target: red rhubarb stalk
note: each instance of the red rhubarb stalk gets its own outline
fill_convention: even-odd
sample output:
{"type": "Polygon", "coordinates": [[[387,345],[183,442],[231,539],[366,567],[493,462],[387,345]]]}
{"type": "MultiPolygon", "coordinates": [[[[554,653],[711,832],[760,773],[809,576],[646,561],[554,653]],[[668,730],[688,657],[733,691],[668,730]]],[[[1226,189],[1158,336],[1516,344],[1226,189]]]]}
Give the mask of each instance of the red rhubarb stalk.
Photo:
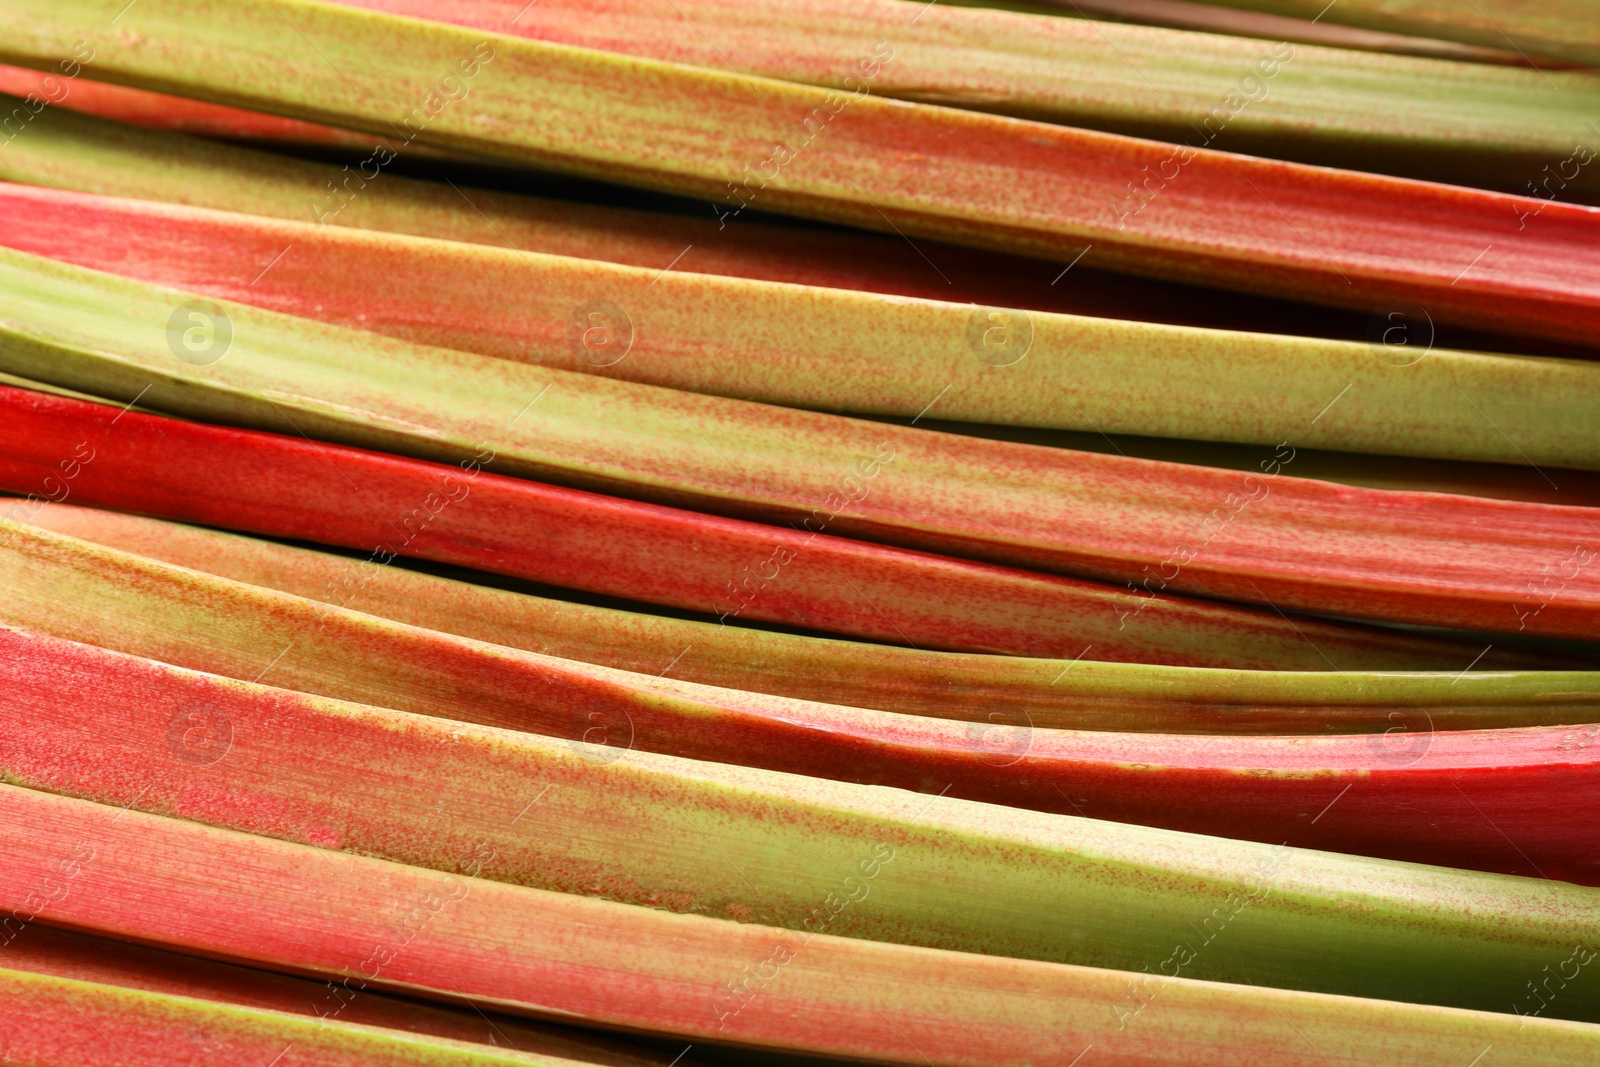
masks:
{"type": "MultiPolygon", "coordinates": [[[[267,113],[246,110],[80,78],[65,79],[59,72],[0,65],[0,93],[121,122],[204,136],[230,138],[274,144],[311,145],[369,149],[372,141],[371,136],[267,113]]],[[[15,107],[0,107],[6,113],[15,107]]]]}
{"type": "Polygon", "coordinates": [[[1289,163],[932,106],[840,92],[488,33],[306,0],[145,0],[123,14],[119,0],[14,0],[0,11],[0,59],[35,68],[53,63],[87,34],[95,39],[98,78],[390,135],[398,101],[414,101],[407,138],[423,144],[721,202],[729,226],[748,207],[1067,261],[1086,251],[1094,266],[1389,314],[1399,301],[1424,305],[1435,320],[1588,344],[1600,329],[1600,215],[1582,207],[1289,163]],[[363,71],[361,89],[340,73],[341,66],[363,71]]]}
{"type": "MultiPolygon", "coordinates": [[[[4,786],[0,788],[0,841],[9,859],[0,869],[0,906],[18,907],[71,856],[62,841],[83,841],[97,859],[81,865],[66,896],[36,907],[39,919],[92,931],[324,975],[363,975],[374,985],[448,998],[465,996],[510,1010],[631,1029],[888,1063],[965,1067],[1019,1067],[1078,1056],[1090,1045],[1135,1064],[1221,1066],[1270,1061],[1292,1067],[1325,1067],[1324,1055],[1371,1067],[1457,1054],[1468,1057],[1492,1043],[1502,1065],[1588,1065],[1600,1046],[1600,1028],[1557,1020],[1368,1001],[1167,977],[1154,978],[1140,1001],[1137,974],[876,943],[658,911],[450,875],[4,786]]],[[[1569,955],[1569,942],[1553,939],[1544,952],[1558,962],[1569,955]]]]}
{"type": "Polygon", "coordinates": [[[628,264],[656,271],[675,270],[993,305],[1267,332],[1363,337],[1367,327],[1359,316],[1284,302],[1096,271],[1080,262],[1063,275],[1062,264],[921,241],[916,256],[900,237],[779,226],[750,219],[728,228],[709,213],[697,216],[586,204],[408,179],[374,163],[332,166],[158,130],[136,128],[48,108],[0,153],[0,179],[46,187],[192,205],[332,226],[362,228],[628,264]]]}
{"type": "MultiPolygon", "coordinates": [[[[1163,595],[1144,597],[1083,582],[849,540],[823,532],[731,520],[506,477],[483,469],[492,452],[455,467],[280,435],[193,423],[22,389],[0,388],[0,486],[10,491],[358,550],[379,565],[403,555],[703,613],[720,621],[764,621],[914,646],[1071,659],[1079,656],[1270,669],[1462,669],[1479,651],[1464,644],[1163,595]]],[[[1528,666],[1551,662],[1493,651],[1483,665],[1528,666]]],[[[341,602],[360,591],[354,579],[328,596],[341,602]]]]}
{"type": "Polygon", "coordinates": [[[285,1059],[327,1067],[512,1067],[536,1063],[548,1067],[583,1067],[583,1062],[539,1054],[534,1058],[440,1038],[424,1039],[406,1032],[306,1018],[302,1016],[0,968],[0,994],[8,1016],[0,1026],[7,1061],[36,1067],[169,1067],[192,1064],[249,1067],[285,1059]]]}
{"type": "MultiPolygon", "coordinates": [[[[0,610],[0,622],[242,680],[269,676],[276,685],[339,699],[563,738],[839,780],[932,791],[1009,806],[1460,867],[1540,874],[1587,882],[1600,881],[1600,854],[1586,826],[1554,817],[1560,806],[1600,797],[1600,726],[1437,732],[1424,709],[1395,710],[1385,734],[1277,737],[1089,733],[1036,729],[1027,714],[968,722],[824,705],[640,675],[473,642],[178,568],[51,534],[12,527],[13,544],[0,558],[12,597],[0,610]],[[1493,788],[1495,821],[1471,818],[1475,805],[1493,788]],[[112,601],[116,590],[131,590],[88,619],[74,606],[112,601]]],[[[38,639],[30,672],[26,639],[6,641],[20,661],[10,689],[37,694],[49,709],[21,696],[6,706],[20,734],[9,769],[19,779],[38,783],[73,742],[46,729],[46,721],[101,722],[106,716],[92,709],[69,709],[70,693],[99,670],[92,653],[79,681],[50,684],[52,671],[66,679],[72,652],[38,639]]],[[[159,694],[157,683],[147,701],[158,720],[186,698],[159,694]]],[[[137,670],[92,688],[137,689],[137,670]]]]}
{"type": "Polygon", "coordinates": [[[997,738],[1024,722],[1040,729],[1255,734],[1387,732],[1398,725],[1430,723],[1436,731],[1600,722],[1600,674],[1563,671],[1401,673],[1226,670],[1096,662],[1092,648],[1078,661],[948,653],[728,626],[556,600],[375,564],[355,565],[348,557],[139,516],[69,505],[50,504],[16,509],[32,525],[145,557],[428,629],[551,656],[723,687],[844,705],[978,722],[995,726],[997,738]]]}

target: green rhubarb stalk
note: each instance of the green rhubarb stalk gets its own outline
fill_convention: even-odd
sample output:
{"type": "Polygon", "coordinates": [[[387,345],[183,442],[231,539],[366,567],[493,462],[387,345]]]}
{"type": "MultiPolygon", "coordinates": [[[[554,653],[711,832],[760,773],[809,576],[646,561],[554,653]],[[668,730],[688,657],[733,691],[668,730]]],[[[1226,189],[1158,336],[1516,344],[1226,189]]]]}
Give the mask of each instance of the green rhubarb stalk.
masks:
{"type": "Polygon", "coordinates": [[[1013,3],[1008,0],[961,0],[961,6],[986,7],[1094,17],[1128,23],[1164,26],[1216,34],[1305,43],[1329,47],[1456,60],[1476,63],[1523,64],[1522,58],[1513,52],[1467,45],[1457,42],[1354,28],[1329,22],[1223,8],[1195,0],[1037,0],[1013,3]]]}
{"type": "MultiPolygon", "coordinates": [[[[362,167],[321,163],[169,131],[126,125],[57,107],[40,113],[0,151],[0,179],[46,187],[200,206],[334,226],[350,226],[663,268],[687,244],[707,245],[705,234],[716,232],[715,219],[683,220],[677,216],[510,194],[470,187],[459,192],[441,184],[408,178],[368,164],[364,172],[382,179],[364,180],[362,167]]],[[[734,232],[728,241],[700,256],[700,270],[716,273],[713,263],[733,273],[781,264],[781,257],[761,253],[759,245],[734,232]]],[[[0,98],[0,109],[8,114],[24,106],[21,100],[0,98]]],[[[770,226],[757,226],[756,237],[771,241],[770,226]]],[[[859,241],[848,247],[857,255],[867,254],[859,241]]],[[[362,136],[369,150],[383,139],[362,136]]]]}
{"type": "MultiPolygon", "coordinates": [[[[1295,461],[1296,476],[1360,487],[1412,492],[1442,493],[1586,507],[1600,507],[1600,473],[1563,470],[1558,484],[1525,463],[1495,464],[1299,449],[1295,461]]],[[[1032,444],[1245,471],[1256,471],[1260,458],[1259,446],[1086,432],[1030,429],[922,418],[917,424],[927,429],[989,437],[1032,444]]]]}
{"type": "Polygon", "coordinates": [[[128,277],[434,346],[690,391],[808,409],[915,418],[933,406],[940,418],[981,423],[1295,446],[1476,461],[1600,463],[1590,427],[1600,420],[1600,362],[1483,354],[1410,347],[1198,329],[1110,319],[983,309],[953,303],[658,270],[413,237],[266,219],[135,200],[115,200],[19,186],[0,188],[0,213],[15,220],[0,245],[128,277]],[[1315,417],[1320,408],[1348,391],[1350,403],[1315,417]],[[1493,422],[1471,397],[1493,397],[1493,422]]]}
{"type": "MultiPolygon", "coordinates": [[[[1487,183],[1524,194],[1545,165],[1566,159],[1600,109],[1600,76],[1461,63],[1140,26],[890,0],[545,0],[530,9],[518,0],[340,0],[353,6],[547,41],[853,91],[864,82],[876,94],[1266,156],[1466,184],[1487,183]]],[[[1600,190],[1600,170],[1588,167],[1569,183],[1573,189],[1600,190]]]]}
{"type": "MultiPolygon", "coordinates": [[[[1163,942],[1148,975],[884,944],[660,911],[460,877],[6,786],[0,788],[0,841],[9,861],[0,867],[0,907],[18,907],[69,853],[63,842],[77,840],[95,851],[64,896],[37,907],[38,918],[96,932],[324,975],[349,975],[378,986],[608,1026],[886,1063],[943,1067],[1013,1067],[1069,1061],[1089,1047],[1128,1063],[1217,1067],[1269,1062],[1287,1067],[1326,1067],[1327,1055],[1356,1067],[1467,1061],[1491,1044],[1501,1067],[1586,1067],[1600,1050],[1600,1027],[1547,1018],[1473,1012],[1205,982],[1157,969],[1175,950],[1163,942]]],[[[1576,933],[1547,944],[1537,966],[1570,959],[1576,933]]],[[[841,856],[840,881],[872,857],[841,856]]],[[[832,889],[812,905],[824,914],[844,898],[832,889]]],[[[876,889],[840,911],[866,910],[879,896],[876,889]]],[[[973,885],[968,906],[984,907],[988,887],[973,885]]],[[[1096,914],[1106,893],[1098,892],[1084,913],[1096,914]]],[[[886,876],[899,860],[876,864],[886,876]]]]}
{"type": "Polygon", "coordinates": [[[1387,32],[1429,36],[1491,48],[1511,50],[1524,56],[1546,56],[1588,66],[1600,66],[1600,5],[1593,0],[1472,0],[1465,10],[1460,4],[1438,0],[1345,0],[1326,8],[1317,0],[1208,0],[1217,5],[1307,18],[1322,14],[1331,22],[1387,32]]]}
{"type": "MultiPolygon", "coordinates": [[[[1255,734],[1386,731],[1401,723],[1430,723],[1437,731],[1600,722],[1600,674],[1572,671],[1439,673],[1238,671],[933,652],[732,627],[555,600],[459,581],[234,534],[97,509],[47,504],[28,515],[29,524],[132,554],[431,630],[536,653],[651,675],[667,670],[674,679],[827,703],[995,724],[1029,723],[1039,729],[1255,734]]],[[[54,591],[73,585],[69,577],[37,559],[23,573],[12,571],[17,603],[35,581],[54,591]]],[[[148,571],[142,581],[80,592],[84,602],[134,584],[150,590],[148,571]]],[[[146,645],[147,654],[172,656],[176,647],[146,645]]],[[[174,619],[173,640],[186,632],[174,619]]],[[[85,638],[112,641],[105,632],[85,638]]],[[[125,633],[112,642],[127,648],[125,633]]]]}
{"type": "Polygon", "coordinates": [[[0,969],[0,999],[5,1003],[6,1019],[0,1022],[0,1045],[8,1062],[43,1067],[172,1067],[177,1064],[206,1064],[218,1067],[256,1067],[271,1063],[314,1063],[321,1067],[512,1067],[517,1064],[572,1067],[591,1062],[501,1050],[440,1038],[421,1038],[411,1033],[230,1004],[10,969],[0,969]]]}
{"type": "Polygon", "coordinates": [[[18,0],[0,10],[0,59],[36,67],[52,63],[86,33],[97,38],[95,72],[106,80],[345,126],[540,167],[722,201],[725,224],[749,206],[1068,261],[1092,245],[1095,266],[1385,313],[1400,299],[1424,303],[1437,320],[1589,344],[1600,321],[1600,293],[1592,278],[1600,220],[1573,205],[1544,203],[1538,226],[1518,227],[1526,200],[1139,140],[1115,135],[837,91],[497,35],[304,0],[146,0],[123,13],[114,0],[18,0]]]}
{"type": "MultiPolygon", "coordinates": [[[[1337,488],[1292,477],[1293,444],[1281,441],[1252,475],[960,437],[707,396],[408,343],[235,304],[216,306],[232,325],[223,357],[203,364],[174,357],[183,334],[168,331],[191,295],[6,250],[0,253],[0,371],[170,412],[451,462],[492,455],[495,471],[763,519],[786,519],[816,533],[819,513],[830,532],[1132,584],[1136,593],[1185,592],[1334,614],[1585,639],[1595,635],[1600,571],[1590,566],[1594,519],[1587,509],[1337,488]],[[1317,566],[1308,571],[1303,545],[1318,545],[1317,566]]],[[[1523,450],[1533,462],[1600,463],[1599,443],[1582,425],[1532,426],[1523,450]]],[[[1516,397],[1479,395],[1488,419],[1515,411],[1516,397]]],[[[1307,427],[1326,413],[1305,407],[1307,427]]]]}
{"type": "MultiPolygon", "coordinates": [[[[1600,924],[1600,888],[1385,861],[1001,807],[950,798],[584,744],[349,703],[210,675],[36,634],[0,630],[5,655],[0,758],[6,782],[99,803],[515,885],[803,931],[1007,957],[1152,971],[1180,944],[1195,950],[1182,972],[1190,977],[1501,1011],[1520,1001],[1525,981],[1600,924]]],[[[1573,982],[1547,1011],[1552,1017],[1600,1021],[1600,982],[1573,982]]]]}

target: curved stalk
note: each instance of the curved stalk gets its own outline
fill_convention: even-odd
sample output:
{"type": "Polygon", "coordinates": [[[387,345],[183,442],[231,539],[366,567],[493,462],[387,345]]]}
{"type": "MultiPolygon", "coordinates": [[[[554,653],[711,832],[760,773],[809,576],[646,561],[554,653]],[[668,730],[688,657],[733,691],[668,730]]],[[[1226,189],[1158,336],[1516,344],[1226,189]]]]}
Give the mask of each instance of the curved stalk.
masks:
{"type": "MultiPolygon", "coordinates": [[[[490,646],[168,566],[38,531],[13,529],[14,545],[0,560],[13,595],[0,611],[8,624],[243,680],[271,676],[278,685],[343,700],[607,746],[856,782],[931,790],[941,783],[949,795],[1018,807],[1352,853],[1593,882],[1600,880],[1600,855],[1586,827],[1554,816],[1562,807],[1600,798],[1598,726],[1438,732],[1422,710],[1396,712],[1383,735],[1243,737],[1104,734],[1036,729],[1028,714],[963,722],[816,704],[639,675],[490,646]],[[133,590],[89,618],[76,605],[112,601],[116,590],[133,590]],[[1484,818],[1477,804],[1493,786],[1495,818],[1484,818]]],[[[9,714],[36,726],[11,749],[28,767],[64,767],[57,754],[73,744],[42,725],[59,717],[18,697],[9,714]]],[[[47,668],[17,679],[13,688],[61,703],[47,668]]],[[[153,693],[148,701],[160,710],[183,700],[153,693]]],[[[71,721],[96,721],[98,712],[71,710],[71,721]]]]}
{"type": "MultiPolygon", "coordinates": [[[[1360,317],[1281,301],[1107,273],[1079,263],[1062,284],[1064,264],[932,243],[917,245],[928,260],[912,254],[901,237],[779,225],[752,220],[725,227],[710,213],[698,216],[606,206],[413,179],[370,167],[318,163],[164,130],[131,127],[71,112],[63,106],[46,109],[0,152],[0,179],[43,187],[190,205],[338,227],[368,229],[626,264],[658,272],[676,270],[937,299],[1161,322],[1295,334],[1363,335],[1360,317]]],[[[362,144],[410,156],[422,147],[398,145],[399,138],[367,137],[362,144]]],[[[0,97],[0,112],[21,109],[23,101],[0,97]]],[[[172,97],[178,114],[201,102],[172,97]]]]}
{"type": "Polygon", "coordinates": [[[232,138],[266,145],[313,146],[368,150],[371,136],[285,117],[166,95],[84,78],[67,83],[56,73],[0,64],[0,111],[13,112],[28,99],[48,101],[50,105],[109,120],[204,137],[232,138]],[[13,102],[4,97],[22,98],[13,102]]]}
{"type": "Polygon", "coordinates": [[[256,1067],[292,1051],[296,1057],[323,1067],[584,1067],[584,1061],[495,1050],[440,1038],[424,1039],[407,1032],[321,1020],[313,1021],[298,1015],[23,971],[0,969],[0,996],[6,1005],[5,1054],[14,1062],[47,1067],[164,1067],[179,1063],[200,1062],[224,1067],[256,1067]]]}
{"type": "MultiPolygon", "coordinates": [[[[379,565],[403,554],[590,592],[688,609],[725,622],[746,619],[932,648],[1055,656],[1093,655],[1113,659],[1243,667],[1459,670],[1481,651],[1464,643],[1162,595],[1143,598],[1107,586],[863,543],[823,533],[730,520],[489,474],[487,452],[463,469],[270,434],[248,433],[118,410],[105,404],[5,388],[0,401],[9,418],[0,424],[0,485],[32,497],[15,512],[24,518],[43,500],[65,498],[164,517],[350,548],[379,565]]],[[[1569,665],[1567,657],[1496,649],[1483,658],[1483,667],[1569,665]]],[[[330,595],[344,600],[358,592],[367,570],[352,563],[330,595]]]]}
{"type": "MultiPolygon", "coordinates": [[[[601,1067],[669,1067],[672,1056],[584,1031],[500,1015],[490,1016],[471,1007],[420,1003],[379,994],[353,983],[345,987],[36,924],[20,928],[12,924],[4,950],[5,971],[22,973],[246,1009],[316,1018],[322,1026],[382,1028],[426,1041],[433,1037],[480,1046],[479,1052],[512,1053],[516,1063],[576,1061],[601,1067]]],[[[676,1062],[682,1067],[696,1067],[696,1061],[686,1057],[676,1062]]],[[[160,1047],[171,1055],[172,1045],[163,1041],[160,1047]]]]}
{"type": "MultiPolygon", "coordinates": [[[[54,504],[30,510],[29,524],[150,559],[428,629],[550,656],[709,685],[835,704],[974,722],[1015,740],[1016,727],[1121,732],[1261,734],[1386,733],[1396,727],[1448,731],[1600,722],[1600,674],[1590,672],[1494,671],[1419,673],[1249,671],[1096,662],[1092,646],[1077,660],[946,653],[741,628],[550,599],[387,566],[365,565],[353,583],[349,558],[228,533],[93,508],[54,504]]],[[[1402,736],[1383,748],[1416,745],[1416,737],[1402,736]]]]}

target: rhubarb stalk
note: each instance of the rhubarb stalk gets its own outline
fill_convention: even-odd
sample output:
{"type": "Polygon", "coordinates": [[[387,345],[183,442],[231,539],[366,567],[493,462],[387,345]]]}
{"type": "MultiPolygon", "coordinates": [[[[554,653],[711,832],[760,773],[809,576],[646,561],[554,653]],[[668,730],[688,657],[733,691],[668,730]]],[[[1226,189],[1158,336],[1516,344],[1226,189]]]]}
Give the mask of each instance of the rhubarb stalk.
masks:
{"type": "MultiPolygon", "coordinates": [[[[1092,646],[1076,661],[936,652],[743,628],[575,603],[480,585],[249,537],[99,509],[52,504],[19,509],[33,525],[147,558],[433,630],[545,655],[710,685],[829,703],[985,723],[982,732],[1015,738],[1017,727],[1174,733],[1273,734],[1383,732],[1408,724],[1446,731],[1600,722],[1600,674],[1571,671],[1488,671],[1420,673],[1245,671],[1096,662],[1092,646]]],[[[1416,738],[1402,737],[1383,746],[1400,750],[1416,738]]]]}
{"type": "Polygon", "coordinates": [[[1331,8],[1319,8],[1318,0],[1209,0],[1217,5],[1302,17],[1325,15],[1332,22],[1386,32],[1430,36],[1496,49],[1507,49],[1523,55],[1548,56],[1587,66],[1600,66],[1600,5],[1593,0],[1472,0],[1470,13],[1440,0],[1348,0],[1331,8]]]}
{"type": "MultiPolygon", "coordinates": [[[[1481,650],[1466,644],[1170,596],[1142,597],[1106,586],[848,540],[834,535],[725,519],[504,477],[482,469],[487,452],[463,467],[429,463],[273,434],[239,431],[120,410],[113,406],[10,388],[1,389],[0,486],[26,496],[14,513],[25,519],[42,501],[66,499],[221,527],[349,547],[379,565],[404,555],[701,613],[720,622],[764,621],[926,648],[1261,668],[1459,669],[1481,650]]],[[[1566,658],[1493,650],[1482,660],[1485,667],[1566,665],[1566,658]]],[[[329,593],[342,601],[360,590],[359,567],[329,593]]]]}
{"type": "MultiPolygon", "coordinates": [[[[1600,623],[1600,568],[1593,567],[1595,518],[1592,509],[1337,487],[1292,477],[1293,442],[1282,441],[1251,475],[928,432],[691,393],[418,345],[236,304],[195,304],[193,295],[0,249],[0,370],[159,410],[479,467],[492,456],[496,471],[803,527],[1126,584],[1138,596],[1166,590],[1332,614],[1588,639],[1600,623]],[[174,358],[195,328],[204,350],[174,358]]],[[[1593,433],[1562,424],[1549,447],[1529,459],[1600,463],[1593,433]]],[[[1491,410],[1517,398],[1483,396],[1491,410]]],[[[1307,427],[1325,414],[1305,406],[1307,427]]]]}
{"type": "MultiPolygon", "coordinates": [[[[5,970],[231,1006],[317,1018],[322,1025],[353,1024],[478,1045],[495,1052],[572,1060],[604,1067],[667,1067],[673,1056],[579,1030],[497,1015],[491,1017],[471,1007],[421,1003],[386,996],[352,983],[345,985],[274,973],[31,923],[24,926],[15,920],[6,927],[8,938],[0,955],[5,970]]],[[[696,1067],[693,1059],[683,1058],[677,1067],[696,1067]]]]}
{"type": "MultiPolygon", "coordinates": [[[[133,128],[52,107],[36,117],[0,153],[0,179],[46,187],[191,205],[333,226],[362,228],[620,263],[661,271],[667,269],[976,303],[1205,326],[1297,334],[1364,335],[1361,318],[1318,308],[1101,272],[1081,263],[1072,267],[1067,285],[1060,264],[931,243],[919,243],[920,258],[898,236],[802,229],[749,220],[727,228],[708,212],[700,217],[587,204],[409,179],[369,163],[335,167],[161,130],[133,128]]],[[[381,136],[371,150],[377,157],[400,148],[381,136]]],[[[0,98],[0,112],[23,106],[0,98]]],[[[175,98],[179,109],[196,102],[175,98]]]]}
{"type": "MultiPolygon", "coordinates": [[[[0,65],[0,94],[36,101],[116,121],[209,137],[231,138],[267,144],[307,145],[367,149],[370,144],[370,136],[293,119],[140,90],[84,78],[67,80],[59,72],[0,65]]],[[[20,130],[12,129],[12,140],[21,135],[20,130]]],[[[18,105],[0,108],[11,113],[18,105]]]]}
{"type": "MultiPolygon", "coordinates": [[[[1506,1067],[1589,1065],[1600,1046],[1600,1028],[1578,1023],[1202,982],[1159,967],[1175,950],[1165,942],[1155,949],[1149,975],[885,944],[658,911],[426,870],[0,785],[0,843],[9,859],[0,869],[0,907],[22,907],[80,840],[96,858],[79,866],[66,895],[31,907],[45,921],[108,934],[445,998],[465,996],[509,1010],[631,1029],[887,1063],[944,1067],[1019,1067],[1080,1056],[1088,1045],[1132,1063],[1223,1067],[1269,1060],[1292,1067],[1324,1067],[1328,1054],[1360,1067],[1435,1062],[1442,1053],[1467,1061],[1489,1044],[1506,1067]]],[[[1518,976],[1569,958],[1572,938],[1555,938],[1500,979],[1511,998],[1518,976]]],[[[1486,954],[1429,973],[1451,982],[1506,950],[1506,941],[1486,941],[1486,954]]],[[[1389,948],[1420,936],[1425,927],[1392,927],[1389,948]]],[[[838,877],[852,876],[869,855],[845,857],[838,877]]],[[[813,903],[824,915],[836,905],[829,897],[813,903]]]]}
{"type": "MultiPolygon", "coordinates": [[[[1158,25],[1224,35],[1308,43],[1332,48],[1351,49],[1482,63],[1527,65],[1524,59],[1513,51],[1464,45],[1459,42],[1353,28],[1331,22],[1217,7],[1199,0],[1032,0],[1028,7],[1137,24],[1158,25]]],[[[963,0],[972,6],[1008,8],[1007,0],[963,0]]]]}
{"type": "MultiPolygon", "coordinates": [[[[1545,165],[1569,156],[1574,136],[1600,104],[1600,83],[1589,74],[1463,63],[1251,40],[1230,36],[1039,15],[879,0],[544,0],[531,9],[517,0],[339,0],[353,6],[516,36],[854,92],[865,81],[875,94],[1265,156],[1466,184],[1486,183],[1525,194],[1545,165]]],[[[1600,188],[1600,179],[1582,170],[1569,185],[1589,192],[1600,188]]]]}
{"type": "Polygon", "coordinates": [[[1010,310],[648,269],[426,239],[0,184],[0,213],[15,220],[0,245],[127,277],[425,344],[690,391],[802,408],[912,418],[933,410],[946,420],[1275,445],[1289,439],[1309,447],[1506,463],[1544,455],[1554,441],[1577,442],[1600,417],[1600,363],[1432,350],[1420,335],[1411,346],[1312,340],[1010,310]],[[1352,402],[1309,422],[1304,413],[1345,392],[1352,402]],[[1495,398],[1492,423],[1472,396],[1495,398]]]}
{"type": "Polygon", "coordinates": [[[540,1054],[526,1056],[440,1038],[422,1039],[411,1033],[323,1020],[313,1021],[298,1015],[0,968],[0,996],[6,1007],[6,1020],[0,1023],[4,1054],[10,1062],[55,1067],[165,1067],[189,1063],[245,1067],[276,1062],[292,1051],[296,1062],[314,1063],[321,1067],[514,1067],[519,1064],[549,1067],[582,1067],[583,1062],[540,1054]]]}
{"type": "Polygon", "coordinates": [[[1046,124],[828,90],[418,21],[308,0],[146,0],[124,12],[117,0],[15,0],[0,11],[0,59],[35,68],[55,63],[87,34],[96,41],[95,75],[106,80],[390,135],[403,128],[405,140],[679,194],[719,199],[727,225],[747,206],[1066,261],[1086,251],[1095,266],[1388,314],[1400,300],[1425,305],[1434,319],[1591,345],[1600,324],[1600,216],[1579,207],[1222,153],[1046,124]],[[1537,225],[1523,220],[1537,206],[1537,225]]]}
{"type": "MultiPolygon", "coordinates": [[[[949,795],[1031,809],[1453,866],[1556,876],[1586,883],[1600,879],[1600,857],[1586,829],[1551,814],[1600,790],[1595,727],[1584,725],[1540,729],[1436,732],[1424,710],[1395,711],[1383,735],[1240,737],[1103,734],[1037,729],[1027,714],[965,722],[811,703],[623,672],[479,643],[168,566],[40,531],[12,530],[12,546],[0,558],[13,597],[0,610],[0,622],[244,681],[270,677],[276,685],[342,700],[608,746],[607,760],[631,748],[700,760],[919,790],[942,787],[949,795]],[[1474,819],[1476,800],[1491,782],[1498,783],[1494,820],[1474,819]],[[131,590],[90,619],[71,609],[81,602],[107,603],[117,590],[131,590]],[[1508,850],[1502,831],[1519,843],[1508,850]]],[[[12,748],[18,778],[38,782],[36,767],[65,765],[59,752],[73,744],[44,727],[56,715],[18,698],[6,713],[35,727],[12,748]]],[[[13,680],[13,690],[42,693],[53,708],[75,688],[139,688],[136,680],[50,683],[68,675],[69,651],[38,638],[33,659],[48,664],[13,680]]],[[[157,709],[183,704],[182,697],[149,696],[157,709]]],[[[72,721],[100,721],[101,713],[84,709],[72,721]]],[[[13,638],[6,643],[25,659],[29,645],[13,638]]]]}

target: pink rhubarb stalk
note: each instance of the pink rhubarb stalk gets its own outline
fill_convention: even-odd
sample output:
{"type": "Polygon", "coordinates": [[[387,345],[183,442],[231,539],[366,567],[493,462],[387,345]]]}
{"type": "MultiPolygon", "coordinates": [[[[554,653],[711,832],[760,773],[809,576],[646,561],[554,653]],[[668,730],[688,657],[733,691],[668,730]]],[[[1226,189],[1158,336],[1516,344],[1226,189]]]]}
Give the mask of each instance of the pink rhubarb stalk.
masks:
{"type": "MultiPolygon", "coordinates": [[[[0,152],[0,179],[48,188],[169,202],[312,223],[383,231],[627,264],[659,272],[674,270],[974,303],[1222,328],[1334,336],[1365,336],[1365,322],[1358,316],[1274,300],[1102,272],[1080,263],[1064,275],[1063,264],[919,241],[916,256],[901,237],[802,228],[748,220],[729,228],[713,217],[620,208],[414,180],[396,173],[387,153],[417,150],[379,137],[371,155],[354,165],[322,164],[162,130],[131,127],[49,107],[0,152]]],[[[23,107],[22,101],[0,101],[0,112],[23,107]]],[[[174,98],[179,110],[195,101],[174,98]]],[[[1515,347],[1486,341],[1478,347],[1515,347]]]]}
{"type": "Polygon", "coordinates": [[[0,65],[0,93],[115,121],[202,136],[237,139],[268,144],[309,145],[365,150],[371,146],[371,136],[294,119],[96,81],[87,77],[67,79],[59,72],[0,65]]]}
{"type": "Polygon", "coordinates": [[[296,1015],[6,969],[0,971],[0,996],[7,1014],[0,1026],[4,1054],[10,1063],[49,1067],[251,1067],[281,1061],[329,1067],[514,1067],[535,1064],[545,1067],[585,1067],[583,1062],[544,1055],[530,1056],[437,1038],[423,1039],[411,1033],[306,1018],[296,1015]]]}

